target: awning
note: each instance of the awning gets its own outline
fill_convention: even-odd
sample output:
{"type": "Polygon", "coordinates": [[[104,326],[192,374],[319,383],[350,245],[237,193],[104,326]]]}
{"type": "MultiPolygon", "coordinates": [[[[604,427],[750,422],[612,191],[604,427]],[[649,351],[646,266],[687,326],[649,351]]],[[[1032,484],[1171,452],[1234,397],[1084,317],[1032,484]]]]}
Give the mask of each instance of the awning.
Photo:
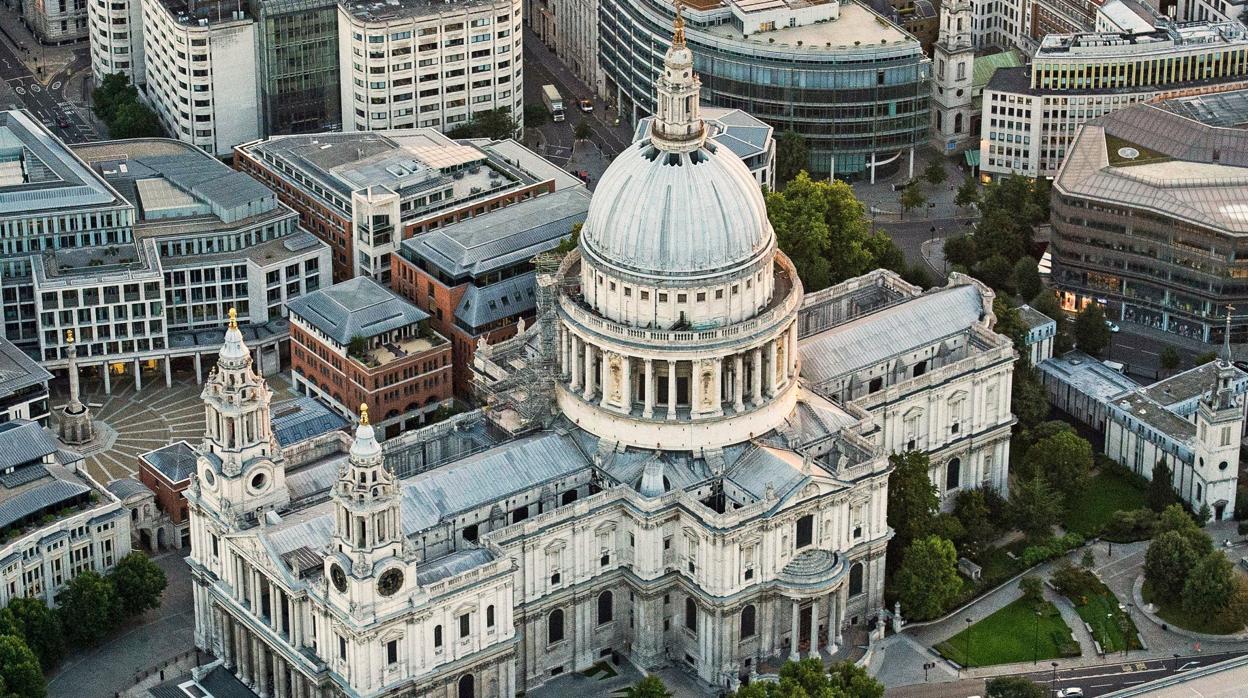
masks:
{"type": "Polygon", "coordinates": [[[973,150],[968,150],[964,152],[964,157],[968,166],[976,168],[980,167],[980,152],[977,148],[973,150]]]}

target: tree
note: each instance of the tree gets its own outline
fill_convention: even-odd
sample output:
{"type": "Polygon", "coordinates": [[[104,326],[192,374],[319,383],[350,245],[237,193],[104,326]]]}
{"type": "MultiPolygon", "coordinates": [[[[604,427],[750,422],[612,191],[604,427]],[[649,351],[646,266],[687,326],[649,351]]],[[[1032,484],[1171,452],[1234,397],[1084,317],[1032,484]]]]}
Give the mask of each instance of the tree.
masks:
{"type": "Polygon", "coordinates": [[[1178,351],[1174,347],[1168,346],[1161,351],[1159,358],[1161,368],[1165,371],[1170,372],[1179,368],[1181,361],[1178,351]]]}
{"type": "Polygon", "coordinates": [[[1074,324],[1074,340],[1079,349],[1094,356],[1099,356],[1101,352],[1109,343],[1111,338],[1104,314],[1099,305],[1095,303],[1089,303],[1078,315],[1074,324]]]}
{"type": "Polygon", "coordinates": [[[964,208],[975,205],[979,202],[979,192],[977,184],[974,178],[966,178],[958,188],[956,192],[954,201],[955,205],[964,208]]]}
{"type": "Polygon", "coordinates": [[[1059,356],[1069,351],[1073,345],[1069,332],[1069,325],[1056,297],[1052,292],[1042,291],[1033,298],[1030,303],[1031,307],[1055,321],[1056,325],[1056,334],[1053,347],[1054,355],[1059,356]]]}
{"type": "Polygon", "coordinates": [[[158,116],[152,109],[137,101],[137,96],[135,100],[119,104],[111,121],[107,122],[110,136],[114,139],[122,139],[163,137],[165,133],[158,116]]]}
{"type": "Polygon", "coordinates": [[[1027,471],[1032,474],[1043,474],[1053,487],[1068,498],[1076,495],[1085,485],[1089,477],[1093,462],[1092,448],[1089,442],[1072,431],[1065,431],[1040,440],[1027,450],[1024,460],[1027,471]]]}
{"type": "Polygon", "coordinates": [[[1043,581],[1039,576],[1033,575],[1026,575],[1020,579],[1019,586],[1024,598],[1034,605],[1036,605],[1043,601],[1043,581]]]}
{"type": "Polygon", "coordinates": [[[1063,495],[1055,490],[1043,476],[1036,475],[1017,486],[1009,503],[1012,518],[1017,526],[1032,541],[1044,539],[1051,535],[1053,525],[1057,523],[1063,510],[1063,495]]]}
{"type": "Polygon", "coordinates": [[[943,163],[939,158],[931,161],[925,169],[923,175],[927,182],[934,186],[938,186],[947,180],[947,174],[944,168],[943,163]]]}
{"type": "Polygon", "coordinates": [[[447,132],[448,136],[454,139],[483,138],[494,140],[500,140],[513,137],[519,126],[507,107],[500,108],[474,113],[470,121],[447,132]]]}
{"type": "Polygon", "coordinates": [[[987,698],[1046,698],[1048,691],[1042,686],[1027,678],[1020,676],[1000,676],[989,679],[986,684],[986,692],[987,698]]]}
{"type": "Polygon", "coordinates": [[[938,536],[929,536],[914,541],[905,551],[903,562],[897,574],[896,586],[901,604],[909,616],[919,619],[933,618],[942,614],[957,597],[962,588],[962,581],[957,572],[957,552],[952,542],[938,536]]]}
{"type": "Polygon", "coordinates": [[[1179,533],[1185,537],[1199,557],[1202,557],[1213,549],[1212,540],[1208,534],[1204,532],[1192,517],[1185,511],[1181,505],[1176,503],[1165,508],[1159,516],[1154,528],[1156,536],[1171,531],[1179,533]]]}
{"type": "Polygon", "coordinates": [[[6,609],[13,619],[19,635],[38,658],[43,671],[49,670],[61,660],[66,650],[63,629],[55,612],[41,599],[26,597],[18,597],[11,600],[6,609]]]}
{"type": "Polygon", "coordinates": [[[1154,467],[1148,489],[1148,505],[1150,509],[1159,513],[1178,501],[1178,497],[1173,485],[1173,473],[1167,463],[1166,458],[1162,457],[1154,467]]]}
{"type": "Polygon", "coordinates": [[[60,594],[58,611],[65,631],[66,639],[70,644],[80,647],[88,646],[101,639],[112,630],[118,616],[118,605],[116,593],[110,582],[94,571],[86,571],[71,580],[60,594]]]}
{"type": "Polygon", "coordinates": [[[560,256],[564,256],[577,248],[583,223],[577,223],[572,226],[570,234],[568,237],[562,239],[553,251],[553,253],[560,256]]]}
{"type": "Polygon", "coordinates": [[[146,555],[137,551],[120,558],[110,575],[111,580],[116,591],[119,607],[124,615],[131,616],[159,607],[161,595],[167,584],[166,574],[146,555]]]}
{"type": "Polygon", "coordinates": [[[793,260],[806,291],[816,291],[848,278],[859,276],[877,267],[872,252],[871,233],[864,204],[857,199],[849,185],[841,181],[812,180],[807,173],[802,172],[787,184],[782,192],[767,192],[765,196],[769,218],[775,230],[780,248],[793,260]]]}
{"type": "Polygon", "coordinates": [[[956,541],[959,551],[966,556],[975,559],[988,547],[996,533],[991,517],[991,511],[983,488],[960,490],[955,497],[952,512],[954,517],[961,523],[963,530],[963,538],[956,541]]]}
{"type": "Polygon", "coordinates": [[[1218,614],[1228,606],[1237,590],[1237,582],[1232,564],[1221,551],[1215,551],[1208,554],[1191,570],[1183,587],[1181,599],[1184,611],[1194,617],[1206,620],[1218,614]]]}
{"type": "Polygon", "coordinates": [[[18,636],[0,636],[0,681],[7,691],[6,696],[10,695],[19,698],[43,698],[46,694],[46,683],[38,660],[34,653],[18,636]]]}
{"type": "Polygon", "coordinates": [[[647,675],[632,686],[627,687],[622,694],[626,698],[669,698],[673,695],[666,687],[662,680],[656,675],[647,675]]]}
{"type": "Polygon", "coordinates": [[[117,108],[122,103],[137,100],[137,90],[130,83],[129,77],[123,73],[113,73],[104,76],[99,85],[92,92],[93,111],[101,120],[107,123],[112,121],[115,116],[117,108]]]}
{"type": "Polygon", "coordinates": [[[537,128],[545,124],[550,120],[551,114],[544,104],[537,103],[526,104],[523,114],[524,127],[529,128],[537,128]]]}
{"type": "Polygon", "coordinates": [[[899,202],[903,210],[903,215],[913,209],[923,206],[928,201],[916,183],[910,183],[903,191],[900,197],[899,202]]]}
{"type": "Polygon", "coordinates": [[[907,548],[911,542],[929,533],[933,520],[939,509],[939,494],[929,475],[930,461],[926,453],[919,451],[910,451],[888,456],[893,469],[889,476],[887,522],[895,532],[894,540],[900,550],[907,548]]]}
{"type": "Polygon", "coordinates": [[[1218,357],[1217,351],[1209,351],[1196,355],[1193,361],[1193,365],[1200,366],[1215,361],[1218,357]]]}
{"type": "Polygon", "coordinates": [[[592,127],[588,121],[584,119],[581,119],[576,126],[574,132],[574,137],[578,140],[582,140],[582,141],[590,139],[593,133],[592,127]]]}
{"type": "Polygon", "coordinates": [[[975,267],[975,276],[993,289],[999,291],[1007,291],[1012,271],[1010,262],[1005,256],[997,254],[988,258],[975,267]]]}
{"type": "Polygon", "coordinates": [[[1179,531],[1168,531],[1154,537],[1147,550],[1143,569],[1145,578],[1154,594],[1164,600],[1175,600],[1183,593],[1189,571],[1197,564],[1201,556],[1196,553],[1188,539],[1179,531]]]}
{"type": "Polygon", "coordinates": [[[1012,387],[1011,406],[1021,427],[1028,428],[1037,424],[1048,415],[1050,408],[1047,392],[1036,374],[1036,370],[1027,365],[1020,365],[1018,370],[1016,370],[1012,387]]]}
{"type": "Polygon", "coordinates": [[[1043,290],[1041,279],[1039,274],[1037,261],[1029,256],[1023,256],[1018,259],[1013,268],[1011,275],[1011,283],[1016,293],[1024,299],[1033,298],[1043,290]]]}
{"type": "Polygon", "coordinates": [[[807,658],[797,661],[787,661],[779,670],[779,680],[775,682],[757,681],[741,688],[733,694],[733,698],[883,698],[884,686],[869,675],[865,669],[849,662],[842,662],[825,669],[819,659],[807,658]]]}
{"type": "Polygon", "coordinates": [[[805,138],[799,133],[790,129],[782,132],[776,140],[776,179],[781,189],[809,166],[809,150],[805,138]]]}
{"type": "Polygon", "coordinates": [[[834,691],[838,690],[848,698],[882,698],[885,691],[884,685],[869,675],[864,668],[848,661],[842,661],[829,668],[828,673],[828,680],[831,687],[834,691]]]}
{"type": "Polygon", "coordinates": [[[946,239],[943,247],[945,258],[949,263],[969,269],[974,267],[979,260],[975,239],[969,235],[961,235],[946,239]]]}

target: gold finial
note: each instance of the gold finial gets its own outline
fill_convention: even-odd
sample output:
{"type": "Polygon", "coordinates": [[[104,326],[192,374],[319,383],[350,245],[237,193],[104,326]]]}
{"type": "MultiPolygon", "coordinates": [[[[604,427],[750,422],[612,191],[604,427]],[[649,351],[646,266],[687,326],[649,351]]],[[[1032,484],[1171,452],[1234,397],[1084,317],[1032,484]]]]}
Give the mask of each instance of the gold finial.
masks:
{"type": "Polygon", "coordinates": [[[674,25],[673,48],[681,49],[685,47],[685,42],[684,23],[682,11],[683,5],[681,0],[676,0],[675,6],[676,10],[674,21],[674,25]]]}
{"type": "Polygon", "coordinates": [[[367,403],[361,403],[360,408],[360,425],[369,425],[368,408],[367,403]]]}
{"type": "Polygon", "coordinates": [[[228,315],[229,319],[228,329],[233,330],[238,330],[237,316],[237,312],[234,307],[230,307],[228,311],[228,315]]]}
{"type": "Polygon", "coordinates": [[[65,339],[67,344],[74,344],[74,334],[72,329],[68,329],[70,330],[66,330],[65,339]]]}

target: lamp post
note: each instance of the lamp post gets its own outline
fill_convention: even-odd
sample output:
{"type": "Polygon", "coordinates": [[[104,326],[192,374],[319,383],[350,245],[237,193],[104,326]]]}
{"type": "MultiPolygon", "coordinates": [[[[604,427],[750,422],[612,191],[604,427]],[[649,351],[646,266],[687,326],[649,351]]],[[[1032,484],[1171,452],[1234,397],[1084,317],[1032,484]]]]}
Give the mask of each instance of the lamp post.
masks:
{"type": "Polygon", "coordinates": [[[1039,620],[1042,614],[1041,610],[1035,610],[1035,619],[1033,637],[1033,664],[1038,664],[1038,630],[1039,620]]]}
{"type": "Polygon", "coordinates": [[[1133,607],[1133,603],[1128,602],[1120,619],[1124,645],[1124,659],[1129,657],[1129,648],[1130,642],[1128,634],[1128,630],[1130,617],[1130,612],[1133,607]]]}
{"type": "Polygon", "coordinates": [[[1180,655],[1177,653],[1173,653],[1174,661],[1174,665],[1173,672],[1177,674],[1178,668],[1178,664],[1180,655]]]}
{"type": "Polygon", "coordinates": [[[973,620],[969,615],[965,620],[967,624],[966,655],[965,659],[967,660],[968,666],[971,659],[971,627],[973,620]]]}
{"type": "Polygon", "coordinates": [[[1052,675],[1051,684],[1050,688],[1052,693],[1056,694],[1056,675],[1058,664],[1057,662],[1051,662],[1052,670],[1052,675]]]}

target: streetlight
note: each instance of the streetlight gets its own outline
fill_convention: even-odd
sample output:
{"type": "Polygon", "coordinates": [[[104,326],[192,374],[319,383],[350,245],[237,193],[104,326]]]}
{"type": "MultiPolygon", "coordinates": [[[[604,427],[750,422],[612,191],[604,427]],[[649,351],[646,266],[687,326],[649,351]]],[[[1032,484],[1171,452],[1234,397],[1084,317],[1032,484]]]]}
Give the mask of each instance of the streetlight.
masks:
{"type": "Polygon", "coordinates": [[[968,666],[971,660],[971,627],[973,620],[969,615],[965,620],[967,624],[966,655],[965,659],[966,659],[968,666]]]}
{"type": "Polygon", "coordinates": [[[1124,659],[1129,657],[1129,643],[1128,631],[1130,616],[1130,612],[1133,607],[1133,603],[1127,602],[1123,615],[1120,618],[1120,622],[1122,630],[1124,645],[1124,659]]]}
{"type": "Polygon", "coordinates": [[[1173,670],[1176,674],[1178,670],[1178,664],[1180,656],[1177,652],[1173,654],[1174,660],[1174,668],[1173,670]]]}
{"type": "Polygon", "coordinates": [[[1057,662],[1051,662],[1052,670],[1052,676],[1050,689],[1052,693],[1056,694],[1056,675],[1058,664],[1057,662]]]}
{"type": "Polygon", "coordinates": [[[1042,614],[1041,610],[1035,610],[1035,618],[1033,638],[1033,664],[1038,664],[1038,630],[1039,620],[1042,614]]]}

